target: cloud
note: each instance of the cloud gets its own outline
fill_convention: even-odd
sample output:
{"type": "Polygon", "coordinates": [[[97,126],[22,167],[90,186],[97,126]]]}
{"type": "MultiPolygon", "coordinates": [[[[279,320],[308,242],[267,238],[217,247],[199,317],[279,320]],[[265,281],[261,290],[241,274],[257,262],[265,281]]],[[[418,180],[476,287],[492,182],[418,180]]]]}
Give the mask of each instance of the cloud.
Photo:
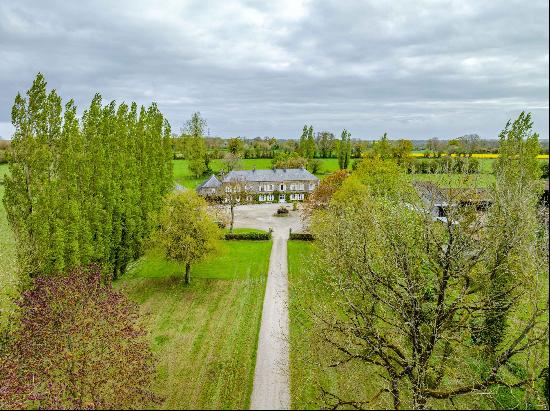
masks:
{"type": "Polygon", "coordinates": [[[223,135],[296,137],[305,123],[338,133],[346,126],[354,137],[376,138],[386,131],[394,138],[452,137],[473,132],[489,138],[496,136],[507,120],[525,109],[533,112],[536,130],[548,139],[548,3],[544,1],[423,1],[419,2],[333,1],[161,1],[77,2],[51,1],[36,2],[0,0],[0,133],[5,136],[15,93],[28,89],[36,72],[43,71],[50,85],[66,99],[73,97],[82,110],[99,90],[106,100],[157,102],[176,131],[194,111],[200,110],[208,119],[211,135],[223,135]]]}

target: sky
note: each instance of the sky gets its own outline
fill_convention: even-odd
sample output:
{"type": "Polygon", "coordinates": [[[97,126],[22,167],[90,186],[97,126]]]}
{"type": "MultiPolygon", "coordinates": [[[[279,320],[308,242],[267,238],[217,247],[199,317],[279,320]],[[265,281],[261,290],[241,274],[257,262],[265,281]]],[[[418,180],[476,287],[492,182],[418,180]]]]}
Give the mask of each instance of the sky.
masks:
{"type": "Polygon", "coordinates": [[[354,0],[202,1],[60,1],[0,0],[0,136],[8,139],[13,131],[10,116],[15,94],[28,90],[37,72],[43,72],[50,88],[55,88],[65,100],[72,98],[83,111],[97,91],[106,101],[133,101],[146,105],[155,100],[177,133],[193,112],[198,111],[207,119],[211,136],[298,138],[304,124],[311,124],[316,131],[327,130],[338,136],[345,127],[354,138],[375,139],[387,132],[390,138],[451,138],[475,132],[484,138],[496,138],[508,119],[515,117],[523,110],[532,112],[535,130],[544,138],[549,138],[549,62],[548,1],[473,0],[447,1],[358,1],[354,0]]]}

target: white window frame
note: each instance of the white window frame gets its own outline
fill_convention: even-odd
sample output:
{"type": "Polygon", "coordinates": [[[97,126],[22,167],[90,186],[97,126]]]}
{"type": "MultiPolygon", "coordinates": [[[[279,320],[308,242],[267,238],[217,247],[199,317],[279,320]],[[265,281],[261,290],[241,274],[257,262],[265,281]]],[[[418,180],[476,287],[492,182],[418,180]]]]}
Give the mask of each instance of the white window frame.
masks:
{"type": "Polygon", "coordinates": [[[259,200],[260,202],[264,202],[265,200],[265,195],[259,195],[259,200]]]}

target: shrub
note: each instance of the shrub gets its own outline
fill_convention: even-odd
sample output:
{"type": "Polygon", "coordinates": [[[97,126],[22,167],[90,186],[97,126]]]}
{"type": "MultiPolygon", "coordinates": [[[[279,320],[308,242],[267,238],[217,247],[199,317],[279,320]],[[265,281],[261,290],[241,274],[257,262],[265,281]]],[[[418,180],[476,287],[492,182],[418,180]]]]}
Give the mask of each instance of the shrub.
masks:
{"type": "Polygon", "coordinates": [[[293,233],[291,232],[289,236],[289,240],[309,241],[313,241],[315,239],[314,238],[313,234],[309,233],[293,233]]]}
{"type": "Polygon", "coordinates": [[[542,170],[541,178],[549,179],[549,163],[547,162],[543,162],[545,163],[541,164],[541,172],[542,170]]]}
{"type": "Polygon", "coordinates": [[[0,409],[11,408],[56,409],[112,409],[143,408],[160,400],[149,389],[155,373],[153,358],[146,339],[146,332],[138,323],[138,307],[121,293],[113,291],[110,283],[106,284],[102,281],[99,265],[84,269],[75,269],[68,275],[35,279],[35,287],[23,293],[18,303],[21,313],[21,323],[10,335],[0,362],[0,409]]]}
{"type": "Polygon", "coordinates": [[[280,215],[285,215],[289,213],[289,210],[284,206],[280,206],[277,210],[277,214],[280,215]]]}
{"type": "Polygon", "coordinates": [[[247,233],[226,233],[224,237],[226,241],[227,240],[270,240],[271,238],[271,233],[249,232],[247,233]]]}

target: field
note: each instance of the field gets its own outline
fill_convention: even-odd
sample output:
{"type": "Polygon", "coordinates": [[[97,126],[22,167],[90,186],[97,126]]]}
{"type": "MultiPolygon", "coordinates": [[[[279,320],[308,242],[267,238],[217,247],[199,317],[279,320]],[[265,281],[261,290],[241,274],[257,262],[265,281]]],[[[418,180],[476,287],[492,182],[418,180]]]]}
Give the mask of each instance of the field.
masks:
{"type": "MultiPolygon", "coordinates": [[[[188,169],[188,160],[173,160],[174,172],[174,176],[175,182],[191,189],[196,188],[201,183],[209,177],[204,177],[196,178],[192,176],[188,169]]],[[[259,169],[268,169],[272,168],[271,159],[244,159],[240,161],[244,170],[250,170],[254,168],[259,169]]],[[[334,158],[328,159],[320,159],[322,164],[320,172],[317,176],[321,178],[325,175],[329,174],[338,169],[338,159],[334,158]]],[[[223,167],[223,160],[216,159],[211,162],[210,166],[214,173],[218,173],[223,167]]]]}
{"type": "Polygon", "coordinates": [[[152,348],[158,360],[156,390],[165,400],[159,408],[180,409],[248,409],[254,373],[257,342],[271,246],[271,241],[234,241],[223,242],[220,252],[215,256],[193,267],[191,273],[191,285],[187,287],[182,286],[182,267],[154,256],[148,256],[137,262],[123,278],[116,282],[115,287],[125,292],[133,300],[138,302],[150,334],[152,348]]]}

